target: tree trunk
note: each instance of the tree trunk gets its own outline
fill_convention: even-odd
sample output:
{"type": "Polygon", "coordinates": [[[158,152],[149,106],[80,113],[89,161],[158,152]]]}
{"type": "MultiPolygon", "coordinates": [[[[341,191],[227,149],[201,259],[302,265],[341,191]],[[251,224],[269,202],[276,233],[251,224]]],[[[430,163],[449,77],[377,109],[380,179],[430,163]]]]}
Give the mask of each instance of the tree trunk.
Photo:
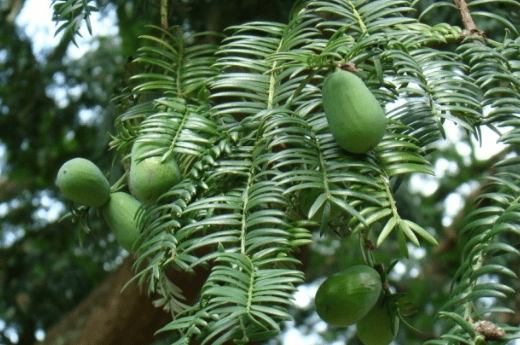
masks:
{"type": "Polygon", "coordinates": [[[118,345],[122,344],[129,345],[140,345],[152,343],[155,339],[154,333],[171,319],[170,315],[161,309],[153,307],[147,295],[140,293],[137,283],[133,282],[122,291],[123,286],[133,277],[132,265],[134,260],[128,256],[119,267],[107,277],[107,279],[94,289],[86,299],[81,302],[78,306],[67,314],[55,325],[50,329],[42,342],[36,344],[41,345],[118,345]]]}
{"type": "MultiPolygon", "coordinates": [[[[44,340],[34,344],[38,345],[139,345],[148,345],[159,338],[153,335],[160,328],[171,321],[171,315],[158,308],[153,307],[151,300],[147,295],[140,292],[137,282],[132,282],[123,290],[124,285],[135,275],[132,267],[134,260],[131,256],[124,259],[123,263],[98,286],[78,305],[49,330],[44,340]]],[[[195,275],[177,271],[167,272],[170,280],[182,290],[188,304],[192,304],[197,300],[202,286],[210,272],[210,268],[205,269],[197,268],[195,275]]],[[[309,246],[303,246],[298,252],[297,258],[301,260],[303,264],[300,268],[304,270],[307,266],[309,246]]],[[[225,344],[231,345],[235,343],[230,341],[225,344]]]]}

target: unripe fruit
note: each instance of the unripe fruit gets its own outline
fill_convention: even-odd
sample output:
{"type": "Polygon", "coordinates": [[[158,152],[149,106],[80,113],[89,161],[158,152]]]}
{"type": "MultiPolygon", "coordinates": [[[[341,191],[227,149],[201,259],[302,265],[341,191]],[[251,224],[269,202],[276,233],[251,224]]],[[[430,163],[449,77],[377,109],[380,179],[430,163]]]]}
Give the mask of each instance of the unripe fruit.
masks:
{"type": "Polygon", "coordinates": [[[347,71],[339,70],[326,77],[323,85],[322,98],[324,111],[329,124],[329,128],[333,136],[337,142],[343,149],[352,153],[364,153],[375,147],[381,140],[385,132],[386,124],[386,119],[384,111],[377,100],[359,77],[347,71]]]}
{"type": "Polygon", "coordinates": [[[355,323],[362,319],[373,307],[378,299],[382,289],[382,284],[380,274],[373,268],[366,265],[356,265],[350,267],[343,271],[333,275],[326,279],[319,287],[315,297],[316,311],[321,318],[330,325],[344,327],[355,323]]]}
{"type": "Polygon", "coordinates": [[[373,308],[368,313],[368,314],[357,323],[357,329],[358,337],[364,345],[388,345],[393,341],[397,333],[399,326],[399,318],[394,310],[388,302],[380,298],[373,308]]]}
{"type": "Polygon", "coordinates": [[[57,176],[56,183],[62,193],[71,200],[80,204],[92,207],[100,207],[108,201],[110,194],[110,184],[99,168],[92,161],[82,158],[73,158],[62,165],[58,172],[57,176]]]}
{"type": "Polygon", "coordinates": [[[136,215],[141,203],[129,194],[122,192],[111,193],[109,201],[101,208],[103,218],[113,233],[117,241],[123,248],[132,253],[135,252],[134,244],[139,236],[139,231],[137,223],[136,215]]]}
{"type": "Polygon", "coordinates": [[[157,149],[157,145],[140,142],[135,142],[132,149],[131,156],[131,163],[129,179],[129,188],[132,195],[142,202],[148,204],[152,204],[156,202],[157,198],[167,191],[181,180],[181,174],[177,162],[171,154],[166,160],[162,161],[162,157],[158,156],[153,156],[142,159],[140,159],[142,155],[151,150],[157,149]]]}

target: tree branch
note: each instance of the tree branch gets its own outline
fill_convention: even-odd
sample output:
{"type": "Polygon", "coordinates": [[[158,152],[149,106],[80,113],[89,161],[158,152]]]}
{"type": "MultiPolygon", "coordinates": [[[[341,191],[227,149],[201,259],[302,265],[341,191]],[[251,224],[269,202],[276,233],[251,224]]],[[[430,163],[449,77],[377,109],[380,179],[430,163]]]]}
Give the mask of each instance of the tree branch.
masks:
{"type": "Polygon", "coordinates": [[[13,0],[9,6],[8,4],[7,10],[8,14],[6,20],[9,24],[13,24],[16,19],[16,18],[22,9],[24,4],[24,0],[13,0]]]}
{"type": "Polygon", "coordinates": [[[160,20],[161,26],[163,30],[168,30],[169,27],[168,22],[168,1],[166,0],[161,0],[160,7],[160,20]]]}
{"type": "Polygon", "coordinates": [[[170,315],[160,309],[153,307],[148,296],[141,293],[137,283],[132,283],[122,290],[123,286],[133,277],[134,273],[132,269],[133,257],[127,257],[119,267],[109,275],[105,281],[99,285],[78,305],[49,330],[44,340],[33,345],[53,345],[57,344],[70,345],[95,345],[99,344],[110,345],[125,344],[132,345],[149,344],[157,339],[154,335],[155,331],[167,323],[170,319],[170,315]]]}
{"type": "Polygon", "coordinates": [[[463,38],[474,35],[485,39],[486,37],[484,32],[478,29],[474,21],[468,8],[467,3],[463,0],[454,0],[455,4],[459,9],[464,27],[466,31],[461,36],[463,38]]]}

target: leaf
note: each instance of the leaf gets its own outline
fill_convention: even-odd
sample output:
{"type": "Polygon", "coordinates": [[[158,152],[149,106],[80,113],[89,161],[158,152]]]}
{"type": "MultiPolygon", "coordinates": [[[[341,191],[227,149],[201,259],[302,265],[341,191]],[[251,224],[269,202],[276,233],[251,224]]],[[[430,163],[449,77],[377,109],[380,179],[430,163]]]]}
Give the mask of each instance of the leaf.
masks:
{"type": "Polygon", "coordinates": [[[379,247],[385,240],[398,223],[398,219],[394,218],[396,217],[391,217],[381,231],[380,235],[378,237],[376,242],[376,246],[379,247]]]}
{"type": "Polygon", "coordinates": [[[401,253],[405,258],[409,258],[409,253],[406,240],[403,232],[401,228],[402,227],[398,227],[397,233],[398,237],[398,241],[401,253]]]}
{"type": "Polygon", "coordinates": [[[420,236],[422,237],[431,244],[434,245],[438,245],[438,243],[433,236],[429,234],[426,230],[417,224],[413,222],[408,220],[404,220],[404,221],[408,226],[409,228],[420,236]]]}
{"type": "Polygon", "coordinates": [[[453,341],[456,341],[462,344],[474,345],[474,344],[473,340],[469,339],[466,339],[465,337],[453,334],[443,334],[441,337],[441,339],[449,339],[453,341]]]}
{"type": "Polygon", "coordinates": [[[472,11],[472,16],[479,17],[489,18],[499,22],[508,29],[512,31],[517,35],[519,34],[514,24],[504,18],[493,13],[488,12],[476,11],[472,11]]]}
{"type": "Polygon", "coordinates": [[[488,274],[494,273],[495,274],[503,274],[512,278],[516,278],[516,273],[514,272],[510,269],[506,267],[500,265],[494,264],[489,264],[487,265],[482,267],[476,270],[471,274],[471,278],[474,279],[483,275],[488,274]]]}
{"type": "Polygon", "coordinates": [[[404,220],[399,220],[397,224],[398,226],[406,237],[415,245],[418,246],[420,246],[418,239],[412,231],[408,223],[404,220]]]}
{"type": "MultiPolygon", "coordinates": [[[[316,199],[310,208],[307,216],[310,220],[322,206],[323,208],[323,206],[327,199],[327,196],[323,193],[316,198],[316,199]]],[[[329,209],[330,211],[330,207],[329,205],[329,209]]]]}
{"type": "Polygon", "coordinates": [[[440,316],[443,317],[447,318],[453,321],[458,325],[471,337],[475,337],[475,331],[472,324],[463,318],[459,315],[455,313],[449,312],[439,312],[440,316]]]}
{"type": "Polygon", "coordinates": [[[55,32],[55,36],[61,31],[65,30],[65,36],[72,36],[72,40],[76,45],[75,38],[76,35],[81,36],[79,32],[80,27],[80,23],[83,19],[86,24],[88,32],[92,35],[92,28],[90,20],[90,13],[98,11],[97,7],[89,4],[93,1],[77,0],[69,0],[65,1],[59,0],[53,0],[52,4],[53,12],[53,19],[56,23],[65,22],[59,26],[55,32]]]}
{"type": "Polygon", "coordinates": [[[334,197],[331,198],[331,203],[340,208],[346,212],[360,221],[362,225],[368,226],[367,222],[363,216],[356,210],[342,199],[334,197]]]}
{"type": "Polygon", "coordinates": [[[386,208],[376,208],[376,211],[371,213],[368,217],[365,217],[366,225],[362,223],[357,226],[353,231],[353,233],[356,233],[364,229],[365,226],[370,226],[379,220],[390,215],[392,212],[390,209],[386,208]]]}

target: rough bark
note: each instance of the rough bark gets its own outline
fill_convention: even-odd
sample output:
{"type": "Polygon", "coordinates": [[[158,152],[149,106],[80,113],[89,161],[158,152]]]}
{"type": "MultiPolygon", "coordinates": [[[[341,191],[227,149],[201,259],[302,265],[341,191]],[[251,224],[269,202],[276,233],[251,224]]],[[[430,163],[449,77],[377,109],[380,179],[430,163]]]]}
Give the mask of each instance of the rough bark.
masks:
{"type": "Polygon", "coordinates": [[[129,345],[137,345],[153,343],[155,331],[163,325],[167,323],[170,318],[169,314],[157,308],[153,307],[147,295],[141,293],[135,281],[122,291],[123,286],[133,277],[132,264],[132,258],[127,257],[119,267],[102,283],[91,292],[89,296],[74,309],[67,314],[54,326],[49,330],[44,341],[36,344],[43,345],[118,345],[122,344],[129,345]]]}
{"type": "MultiPolygon", "coordinates": [[[[156,331],[171,320],[171,315],[160,309],[153,307],[150,299],[145,293],[141,293],[139,287],[135,281],[122,290],[125,285],[134,275],[132,267],[134,261],[132,257],[127,257],[119,267],[113,272],[97,287],[74,309],[67,314],[47,332],[45,339],[35,345],[135,345],[145,345],[150,344],[157,339],[154,335],[156,331]]],[[[201,288],[209,273],[209,269],[198,269],[194,275],[176,271],[169,272],[168,276],[183,292],[188,304],[194,303],[198,297],[201,288]]],[[[309,246],[303,246],[297,253],[297,258],[302,261],[301,269],[305,270],[308,266],[309,246]]],[[[226,345],[235,344],[229,341],[226,345]]]]}

